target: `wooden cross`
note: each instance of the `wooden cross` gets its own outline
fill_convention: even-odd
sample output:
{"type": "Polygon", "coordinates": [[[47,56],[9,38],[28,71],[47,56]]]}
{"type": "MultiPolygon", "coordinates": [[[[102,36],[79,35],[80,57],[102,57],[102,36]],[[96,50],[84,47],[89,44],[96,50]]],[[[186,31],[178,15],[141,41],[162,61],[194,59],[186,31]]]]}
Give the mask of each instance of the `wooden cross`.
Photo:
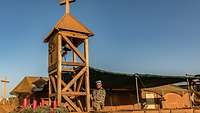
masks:
{"type": "Polygon", "coordinates": [[[59,0],[59,4],[62,5],[66,5],[66,14],[69,14],[70,12],[70,3],[72,3],[76,1],[77,0],[59,0]]]}
{"type": "Polygon", "coordinates": [[[4,97],[6,97],[7,91],[6,86],[7,88],[7,83],[9,83],[9,81],[5,79],[6,80],[1,80],[1,81],[3,84],[3,93],[4,97]]]}

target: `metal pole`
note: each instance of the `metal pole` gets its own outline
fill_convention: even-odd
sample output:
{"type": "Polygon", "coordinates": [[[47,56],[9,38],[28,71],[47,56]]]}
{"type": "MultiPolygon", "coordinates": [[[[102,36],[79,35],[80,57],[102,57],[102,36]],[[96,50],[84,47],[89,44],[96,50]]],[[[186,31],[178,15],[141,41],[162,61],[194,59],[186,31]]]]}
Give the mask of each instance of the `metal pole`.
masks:
{"type": "Polygon", "coordinates": [[[140,104],[139,93],[138,81],[138,77],[136,73],[135,75],[136,87],[137,99],[138,106],[140,104]]]}

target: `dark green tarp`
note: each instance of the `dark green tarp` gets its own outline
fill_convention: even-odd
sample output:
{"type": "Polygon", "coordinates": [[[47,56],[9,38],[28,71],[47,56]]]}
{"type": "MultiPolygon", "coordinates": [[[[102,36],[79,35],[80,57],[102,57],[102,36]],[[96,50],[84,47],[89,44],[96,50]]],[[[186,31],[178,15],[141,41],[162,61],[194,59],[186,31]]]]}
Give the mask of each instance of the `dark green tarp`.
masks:
{"type": "Polygon", "coordinates": [[[145,88],[159,86],[176,83],[186,81],[187,78],[184,76],[169,76],[161,75],[143,74],[129,74],[117,73],[105,71],[93,68],[90,68],[90,75],[91,87],[93,88],[95,85],[95,81],[100,80],[102,80],[105,88],[116,89],[130,89],[135,90],[135,85],[136,81],[135,78],[137,75],[138,79],[138,83],[140,88],[145,88]]]}

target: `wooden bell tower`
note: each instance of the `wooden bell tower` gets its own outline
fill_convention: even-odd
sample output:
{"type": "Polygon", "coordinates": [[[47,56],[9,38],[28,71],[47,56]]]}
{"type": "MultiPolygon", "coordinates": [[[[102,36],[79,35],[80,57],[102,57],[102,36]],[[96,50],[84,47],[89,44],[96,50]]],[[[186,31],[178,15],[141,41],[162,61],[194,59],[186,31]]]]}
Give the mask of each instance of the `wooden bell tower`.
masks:
{"type": "Polygon", "coordinates": [[[64,15],[57,23],[53,29],[49,34],[44,40],[45,43],[48,43],[48,53],[49,51],[48,58],[49,88],[49,98],[55,98],[58,106],[63,106],[67,107],[70,111],[75,112],[86,112],[90,111],[90,89],[89,72],[89,68],[88,45],[88,37],[95,35],[74,17],[70,13],[70,4],[74,0],[66,0],[61,3],[66,5],[66,11],[64,15]]]}

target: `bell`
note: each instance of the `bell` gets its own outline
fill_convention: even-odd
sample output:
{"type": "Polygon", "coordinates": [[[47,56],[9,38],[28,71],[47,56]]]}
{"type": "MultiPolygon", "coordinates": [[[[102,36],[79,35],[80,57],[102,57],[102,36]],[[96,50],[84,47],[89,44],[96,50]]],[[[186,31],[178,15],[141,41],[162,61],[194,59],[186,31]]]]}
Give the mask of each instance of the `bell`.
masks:
{"type": "Polygon", "coordinates": [[[63,58],[67,53],[67,51],[71,51],[71,50],[68,45],[65,45],[62,50],[63,50],[62,55],[63,58]]]}
{"type": "Polygon", "coordinates": [[[66,44],[63,48],[63,51],[71,51],[70,47],[67,45],[66,44]]]}

